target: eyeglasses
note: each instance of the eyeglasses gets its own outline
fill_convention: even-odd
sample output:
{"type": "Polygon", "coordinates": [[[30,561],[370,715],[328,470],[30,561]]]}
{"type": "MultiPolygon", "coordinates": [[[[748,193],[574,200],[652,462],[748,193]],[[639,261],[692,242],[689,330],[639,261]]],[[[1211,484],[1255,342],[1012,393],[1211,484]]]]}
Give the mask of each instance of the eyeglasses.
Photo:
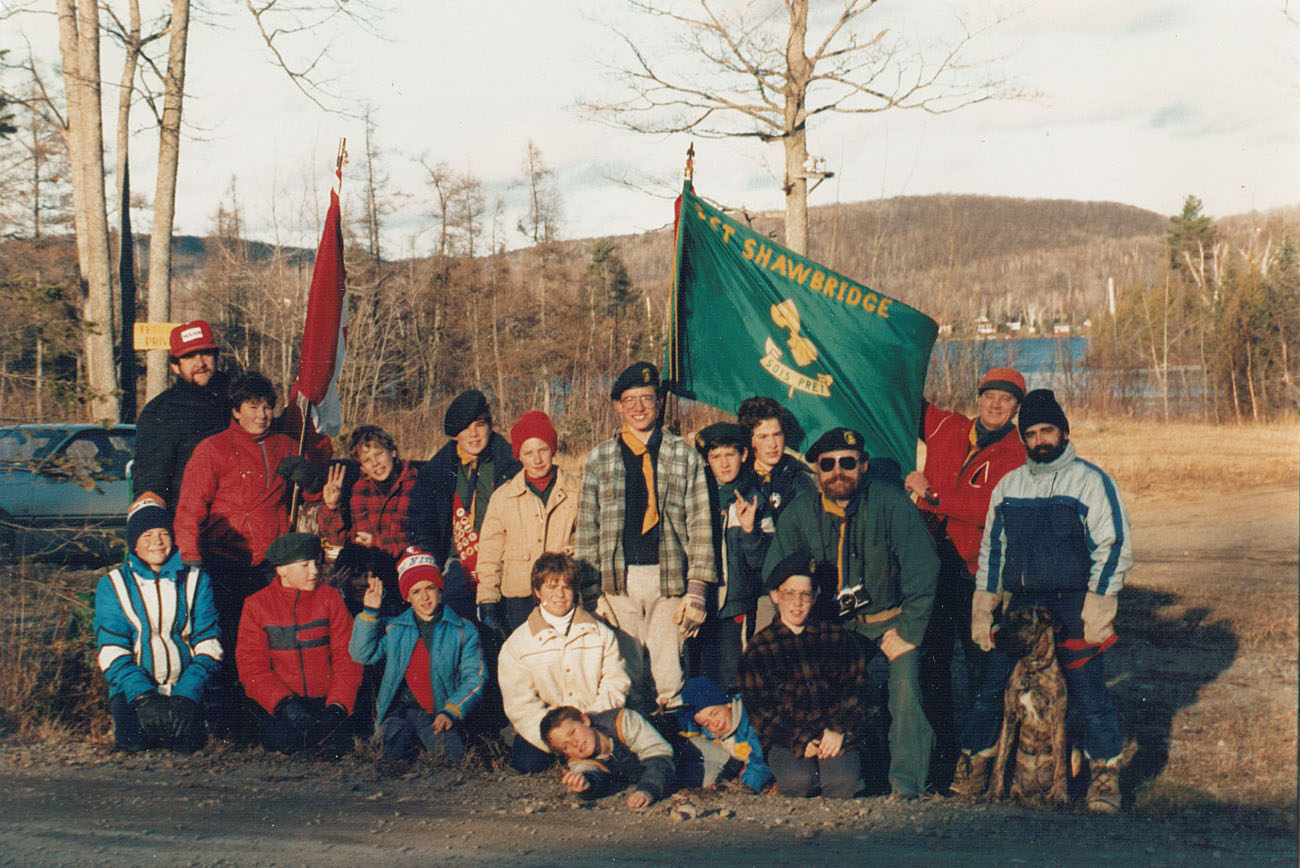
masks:
{"type": "Polygon", "coordinates": [[[653,406],[657,401],[657,395],[643,395],[641,396],[625,396],[620,398],[620,404],[626,408],[631,408],[639,405],[644,407],[653,406]]]}
{"type": "Polygon", "coordinates": [[[816,591],[795,591],[779,590],[780,597],[787,602],[793,602],[808,603],[812,602],[816,595],[816,591]]]}
{"type": "MultiPolygon", "coordinates": [[[[839,468],[846,471],[851,471],[857,468],[860,460],[854,456],[839,456],[838,461],[839,468]]],[[[822,472],[830,472],[834,470],[837,462],[837,458],[827,457],[822,457],[817,464],[822,472]]]]}

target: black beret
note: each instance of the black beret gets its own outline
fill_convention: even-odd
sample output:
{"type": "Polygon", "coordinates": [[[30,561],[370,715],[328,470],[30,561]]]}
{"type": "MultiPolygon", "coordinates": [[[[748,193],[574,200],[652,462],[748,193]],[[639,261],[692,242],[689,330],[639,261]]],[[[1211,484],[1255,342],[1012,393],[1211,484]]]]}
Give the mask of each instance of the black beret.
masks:
{"type": "Polygon", "coordinates": [[[320,539],[312,534],[301,532],[290,532],[279,537],[271,543],[266,552],[266,561],[273,566],[282,566],[304,561],[317,560],[321,559],[323,552],[320,539]]]}
{"type": "Polygon", "coordinates": [[[805,550],[798,550],[779,561],[766,581],[766,588],[770,591],[776,590],[788,579],[793,576],[806,576],[812,579],[816,567],[816,563],[811,554],[805,550]]]}
{"type": "Polygon", "coordinates": [[[735,446],[739,448],[748,448],[751,441],[751,435],[749,431],[736,423],[724,422],[717,422],[706,427],[697,433],[695,439],[695,447],[702,454],[706,455],[709,450],[720,445],[735,446]]]}
{"type": "Polygon", "coordinates": [[[815,463],[820,455],[825,452],[850,449],[862,452],[864,458],[868,457],[862,434],[849,428],[839,427],[830,430],[820,436],[804,454],[808,462],[815,463]]]}
{"type": "Polygon", "coordinates": [[[451,402],[444,416],[444,431],[447,436],[454,437],[465,429],[477,419],[489,413],[487,398],[480,390],[468,390],[460,394],[451,402]]]}
{"type": "Polygon", "coordinates": [[[616,378],[611,389],[611,400],[618,400],[627,389],[645,386],[654,386],[657,393],[660,387],[659,372],[655,365],[648,362],[636,362],[627,368],[616,378]]]}
{"type": "Polygon", "coordinates": [[[1036,389],[1026,394],[1019,408],[1018,426],[1022,440],[1028,430],[1035,425],[1045,423],[1055,426],[1065,434],[1069,434],[1069,424],[1065,414],[1051,390],[1045,389],[1036,389]]]}

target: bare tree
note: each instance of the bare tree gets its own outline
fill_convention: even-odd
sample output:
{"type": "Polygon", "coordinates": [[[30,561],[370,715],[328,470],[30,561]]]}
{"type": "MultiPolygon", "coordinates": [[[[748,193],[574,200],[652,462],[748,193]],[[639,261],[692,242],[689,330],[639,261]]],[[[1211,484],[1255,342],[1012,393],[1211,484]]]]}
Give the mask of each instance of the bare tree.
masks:
{"type": "Polygon", "coordinates": [[[104,168],[99,7],[96,0],[58,0],[59,43],[67,101],[66,141],[73,172],[74,214],[80,271],[85,294],[84,311],[86,369],[92,418],[115,421],[119,413],[116,372],[113,362],[113,337],[111,317],[111,275],[106,202],[103,182],[104,168]]]}
{"type": "Polygon", "coordinates": [[[764,0],[735,5],[722,0],[626,0],[629,7],[671,31],[677,49],[660,51],[629,28],[614,31],[628,51],[613,72],[626,88],[616,98],[578,103],[589,116],[630,131],[658,134],[687,132],[710,138],[754,137],[763,142],[781,142],[784,150],[785,242],[793,251],[808,253],[808,181],[830,175],[808,154],[807,131],[808,122],[820,114],[868,114],[894,109],[915,109],[939,115],[994,98],[1019,95],[1005,80],[979,73],[982,64],[967,57],[984,28],[974,29],[958,19],[959,31],[949,44],[928,56],[893,35],[884,23],[873,27],[871,14],[881,0],[839,0],[835,10],[810,12],[811,0],[764,0]]]}

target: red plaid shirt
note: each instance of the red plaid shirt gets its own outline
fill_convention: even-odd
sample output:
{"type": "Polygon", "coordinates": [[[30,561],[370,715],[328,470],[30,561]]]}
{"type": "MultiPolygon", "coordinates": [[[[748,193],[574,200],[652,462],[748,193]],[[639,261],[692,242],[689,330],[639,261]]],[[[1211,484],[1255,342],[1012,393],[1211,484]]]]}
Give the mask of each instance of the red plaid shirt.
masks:
{"type": "Polygon", "coordinates": [[[397,559],[408,546],[406,531],[411,492],[417,476],[417,467],[402,459],[394,469],[397,476],[395,482],[386,494],[380,491],[375,482],[364,475],[354,484],[349,501],[350,523],[346,523],[342,511],[329,509],[322,503],[318,513],[318,522],[321,532],[331,544],[341,545],[354,540],[357,533],[366,532],[373,536],[371,547],[381,550],[397,559]]]}

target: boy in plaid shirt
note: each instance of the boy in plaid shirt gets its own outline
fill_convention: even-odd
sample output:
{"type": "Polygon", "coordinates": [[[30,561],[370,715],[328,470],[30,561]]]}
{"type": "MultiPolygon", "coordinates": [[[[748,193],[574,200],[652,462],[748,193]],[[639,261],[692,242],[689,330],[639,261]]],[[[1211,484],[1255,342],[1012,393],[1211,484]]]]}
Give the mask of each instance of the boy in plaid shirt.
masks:
{"type": "Polygon", "coordinates": [[[798,797],[820,794],[833,798],[851,798],[864,788],[858,743],[867,723],[860,702],[866,679],[866,661],[860,643],[836,622],[809,620],[819,592],[812,580],[813,565],[807,552],[796,552],[779,562],[767,582],[779,617],[755,636],[741,659],[740,672],[743,699],[780,793],[798,797]]]}

